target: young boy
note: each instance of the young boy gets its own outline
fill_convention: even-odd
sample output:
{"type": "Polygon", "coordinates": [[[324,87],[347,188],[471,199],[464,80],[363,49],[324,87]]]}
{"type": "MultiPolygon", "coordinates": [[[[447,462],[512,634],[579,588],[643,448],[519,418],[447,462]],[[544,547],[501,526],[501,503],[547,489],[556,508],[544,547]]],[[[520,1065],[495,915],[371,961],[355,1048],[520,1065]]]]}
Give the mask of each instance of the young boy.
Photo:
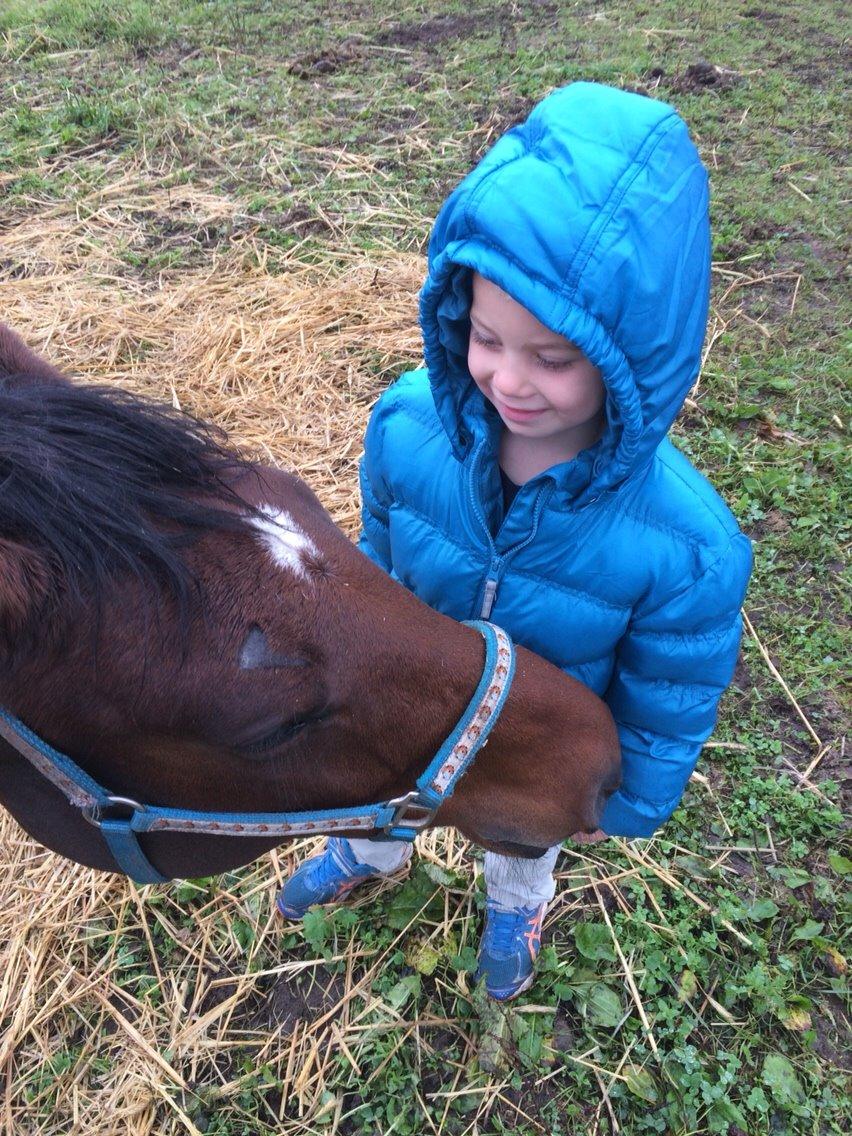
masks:
{"type": "MultiPolygon", "coordinates": [[[[405,375],[378,400],[368,428],[362,467],[363,551],[428,604],[457,619],[488,618],[603,696],[619,728],[623,785],[608,801],[597,837],[647,837],[673,813],[716,718],[717,702],[732,677],[740,636],[740,610],[751,567],[750,546],[717,493],[665,436],[699,372],[708,306],[710,257],[706,174],[681,118],[662,102],[594,84],[577,82],[544,98],[525,123],[506,134],[448,198],[435,223],[421,303],[426,369],[405,375]]],[[[492,998],[510,999],[531,985],[543,914],[554,893],[557,846],[535,861],[485,853],[487,912],[478,973],[492,998]]],[[[398,870],[411,854],[407,844],[333,839],[288,881],[277,900],[282,914],[299,919],[311,904],[340,900],[365,879],[398,870]]]]}

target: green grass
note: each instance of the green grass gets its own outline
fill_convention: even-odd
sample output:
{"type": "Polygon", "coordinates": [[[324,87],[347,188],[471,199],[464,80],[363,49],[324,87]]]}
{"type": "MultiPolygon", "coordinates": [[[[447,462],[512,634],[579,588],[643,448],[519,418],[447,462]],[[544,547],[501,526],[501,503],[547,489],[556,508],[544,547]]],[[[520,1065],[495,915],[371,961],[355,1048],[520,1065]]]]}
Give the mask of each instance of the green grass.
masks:
{"type": "MultiPolygon", "coordinates": [[[[287,1131],[327,1131],[336,1106],[340,1133],[538,1133],[623,1132],[754,1136],[843,1133],[852,1127],[843,1064],[848,1055],[849,853],[838,806],[848,766],[840,741],[848,708],[841,686],[848,645],[849,590],[842,568],[850,534],[848,308],[841,274],[847,259],[841,4],[714,3],[404,3],[90,2],[10,2],[0,11],[0,59],[7,91],[0,117],[1,227],[39,210],[71,206],[126,166],[142,164],[165,184],[189,181],[235,200],[270,268],[295,244],[326,262],[336,254],[329,221],[358,249],[422,249],[441,199],[494,137],[551,87],[581,77],[638,88],[674,102],[690,125],[711,173],[717,331],[698,392],[675,429],[676,441],[720,488],[755,543],[755,573],[746,608],[757,634],[825,748],[807,787],[796,779],[820,751],[750,635],[703,771],[645,862],[608,845],[565,864],[574,905],[554,928],[533,993],[535,1012],[500,1012],[463,992],[474,961],[483,895],[465,898],[469,878],[421,865],[406,886],[367,907],[311,917],[302,932],[264,939],[251,965],[268,969],[284,958],[320,958],[330,983],[347,967],[334,959],[351,948],[389,955],[351,1007],[370,1027],[353,1042],[360,1075],[340,1050],[326,1069],[327,1112],[302,1130],[286,1101],[287,1131]],[[697,84],[689,67],[703,59],[728,70],[716,87],[697,84]],[[645,1031],[613,940],[629,963],[655,1042],[645,1031]],[[502,1083],[501,1094],[473,1128],[487,1086],[502,1083]],[[447,892],[453,917],[443,935],[447,892]]],[[[272,991],[259,985],[258,1001],[237,1008],[229,1069],[203,1068],[179,1101],[199,1132],[277,1132],[286,1060],[257,1064],[240,1031],[272,991]],[[222,1078],[240,1082],[226,1101],[217,1092],[222,1078]]],[[[190,248],[178,213],[121,254],[133,279],[201,263],[230,237],[227,225],[190,248]]],[[[64,1081],[80,1057],[70,1040],[57,1047],[28,1091],[43,1122],[72,1116],[64,1081]]],[[[105,926],[99,933],[120,962],[121,983],[135,999],[158,999],[149,957],[137,940],[105,926]]],[[[261,910],[248,905],[215,946],[223,965],[239,969],[260,933],[261,910]]],[[[195,914],[223,883],[178,888],[180,932],[192,935],[195,914]]],[[[175,943],[158,922],[154,942],[165,970],[175,943]]],[[[163,1103],[156,1131],[184,1131],[163,1103]]],[[[241,876],[223,881],[239,894],[241,876]]]]}

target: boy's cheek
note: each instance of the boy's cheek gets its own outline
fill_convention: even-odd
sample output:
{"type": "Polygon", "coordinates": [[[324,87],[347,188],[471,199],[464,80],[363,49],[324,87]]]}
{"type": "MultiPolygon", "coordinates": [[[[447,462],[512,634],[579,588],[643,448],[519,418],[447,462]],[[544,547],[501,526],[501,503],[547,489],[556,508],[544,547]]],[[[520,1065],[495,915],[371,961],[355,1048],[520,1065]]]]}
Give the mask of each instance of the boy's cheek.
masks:
{"type": "Polygon", "coordinates": [[[469,369],[474,382],[477,387],[483,395],[488,401],[493,402],[493,399],[491,398],[489,385],[486,379],[481,372],[477,372],[469,363],[469,369]]]}
{"type": "Polygon", "coordinates": [[[467,358],[468,368],[472,377],[479,386],[489,378],[491,373],[491,366],[487,352],[476,344],[470,342],[467,358]]]}

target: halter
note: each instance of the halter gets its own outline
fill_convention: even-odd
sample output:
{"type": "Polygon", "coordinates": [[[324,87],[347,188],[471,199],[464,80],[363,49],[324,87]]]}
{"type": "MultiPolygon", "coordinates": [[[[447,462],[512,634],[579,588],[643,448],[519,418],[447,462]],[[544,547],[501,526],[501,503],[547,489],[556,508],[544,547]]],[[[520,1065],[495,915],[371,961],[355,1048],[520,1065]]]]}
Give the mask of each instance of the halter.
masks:
{"type": "Polygon", "coordinates": [[[342,830],[356,830],[373,839],[412,841],[432,820],[486,742],[508,696],[515,670],[515,651],[511,640],[503,629],[484,621],[469,622],[485,639],[486,654],[482,676],[472,698],[456,726],[410,792],[386,802],[347,809],[270,813],[237,813],[184,810],[148,805],[108,792],[69,757],[52,747],[15,717],[0,707],[0,735],[63,793],[71,805],[81,809],[84,818],[100,830],[120,871],[141,884],[168,882],[147,859],[137,839],[136,833],[162,831],[254,837],[310,835],[326,835],[342,830]]]}

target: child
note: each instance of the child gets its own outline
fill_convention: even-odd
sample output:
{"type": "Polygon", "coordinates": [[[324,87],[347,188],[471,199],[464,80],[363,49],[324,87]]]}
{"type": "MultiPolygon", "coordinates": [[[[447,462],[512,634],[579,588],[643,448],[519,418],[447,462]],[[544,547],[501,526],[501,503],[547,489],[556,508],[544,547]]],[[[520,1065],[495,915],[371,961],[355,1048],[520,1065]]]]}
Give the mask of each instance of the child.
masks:
{"type": "MultiPolygon", "coordinates": [[[[665,435],[698,374],[708,307],[710,255],[706,174],[681,118],[661,101],[580,81],[545,97],[525,123],[506,134],[450,196],[435,222],[421,303],[426,369],[405,375],[379,399],[368,427],[362,469],[363,551],[429,605],[457,619],[490,618],[520,643],[562,667],[605,699],[619,728],[623,783],[606,805],[597,837],[647,837],[673,813],[714,722],[719,698],[732,677],[740,636],[740,609],[751,567],[750,547],[723,501],[665,435]]],[[[533,861],[485,853],[487,915],[477,974],[495,999],[510,999],[531,985],[543,914],[554,895],[557,846],[533,861]]],[[[333,839],[288,881],[277,900],[282,914],[299,919],[311,904],[340,900],[364,879],[398,870],[412,853],[405,843],[333,839]]]]}

